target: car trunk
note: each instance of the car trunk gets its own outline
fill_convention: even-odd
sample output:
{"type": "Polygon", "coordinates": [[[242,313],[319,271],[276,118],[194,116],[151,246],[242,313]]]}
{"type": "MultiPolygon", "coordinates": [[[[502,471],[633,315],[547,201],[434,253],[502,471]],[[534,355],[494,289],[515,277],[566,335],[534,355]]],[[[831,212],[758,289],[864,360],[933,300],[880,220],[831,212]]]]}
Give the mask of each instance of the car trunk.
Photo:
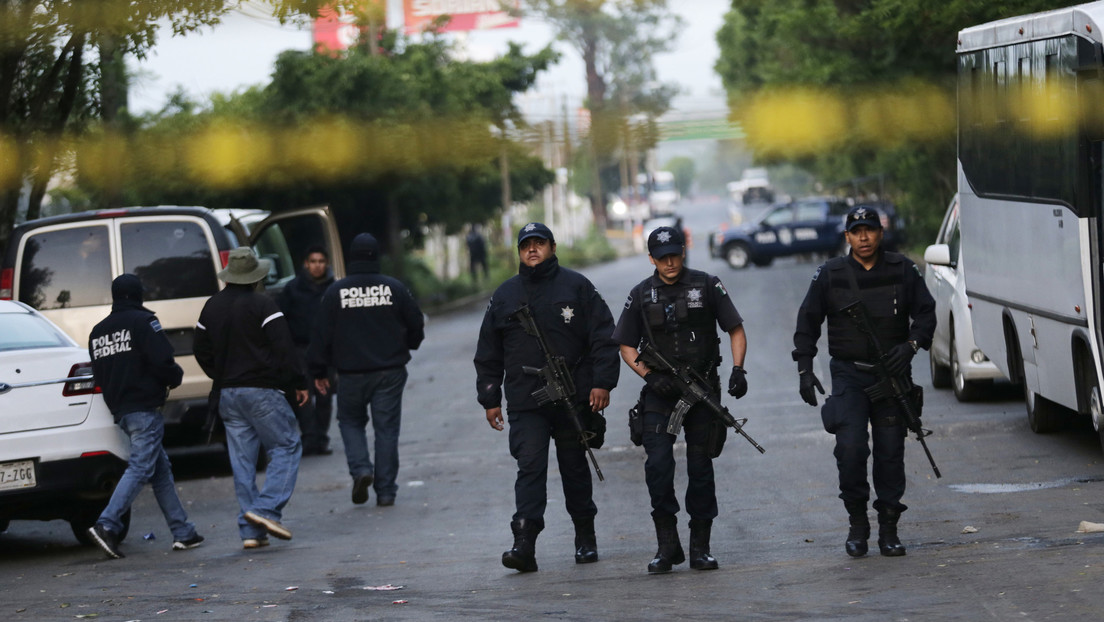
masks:
{"type": "Polygon", "coordinates": [[[85,421],[90,411],[93,395],[87,394],[62,396],[66,385],[64,381],[73,365],[86,361],[87,354],[77,349],[65,348],[43,348],[14,352],[0,353],[0,434],[5,434],[78,425],[85,421]],[[61,380],[63,381],[37,385],[33,383],[61,380]]]}

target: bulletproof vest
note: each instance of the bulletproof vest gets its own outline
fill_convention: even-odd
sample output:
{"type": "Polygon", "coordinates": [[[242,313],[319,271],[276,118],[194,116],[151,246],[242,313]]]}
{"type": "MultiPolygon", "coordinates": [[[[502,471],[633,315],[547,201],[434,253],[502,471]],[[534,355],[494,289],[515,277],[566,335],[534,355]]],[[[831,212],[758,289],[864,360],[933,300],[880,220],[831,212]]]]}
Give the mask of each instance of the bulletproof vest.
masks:
{"type": "Polygon", "coordinates": [[[642,304],[643,313],[657,349],[666,356],[674,358],[704,373],[717,366],[720,360],[719,341],[716,332],[716,320],[714,311],[709,307],[707,294],[709,285],[708,275],[701,273],[690,273],[687,277],[672,285],[645,289],[642,304]]]}
{"type": "MultiPolygon", "coordinates": [[[[879,344],[885,350],[908,339],[909,315],[904,296],[904,262],[889,262],[886,268],[874,275],[862,270],[854,270],[859,289],[858,298],[863,304],[874,327],[879,344]]],[[[856,297],[847,274],[847,258],[836,258],[825,265],[829,280],[828,297],[828,338],[829,352],[832,357],[853,361],[871,361],[877,358],[869,340],[846,314],[837,311],[854,301],[856,297]]]]}

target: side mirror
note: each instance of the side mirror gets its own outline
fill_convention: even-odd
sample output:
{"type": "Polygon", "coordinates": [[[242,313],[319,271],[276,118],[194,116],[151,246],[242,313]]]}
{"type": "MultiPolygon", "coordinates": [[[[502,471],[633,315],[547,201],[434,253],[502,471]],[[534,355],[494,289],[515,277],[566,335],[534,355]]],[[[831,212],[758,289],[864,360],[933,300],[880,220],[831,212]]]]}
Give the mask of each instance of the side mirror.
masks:
{"type": "Polygon", "coordinates": [[[924,261],[928,264],[933,265],[948,266],[952,265],[949,246],[946,244],[934,244],[927,247],[924,254],[924,261]]]}

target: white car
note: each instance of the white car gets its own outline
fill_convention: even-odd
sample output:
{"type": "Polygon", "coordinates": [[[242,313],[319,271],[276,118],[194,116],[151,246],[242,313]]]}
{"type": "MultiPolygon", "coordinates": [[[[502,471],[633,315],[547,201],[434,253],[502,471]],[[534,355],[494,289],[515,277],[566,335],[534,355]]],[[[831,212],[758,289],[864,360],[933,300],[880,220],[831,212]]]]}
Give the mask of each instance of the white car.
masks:
{"type": "MultiPolygon", "coordinates": [[[[0,533],[8,528],[11,520],[68,520],[77,539],[86,544],[92,543],[87,533],[105,506],[129,459],[129,444],[92,381],[90,359],[87,348],[78,345],[47,318],[23,303],[0,300],[0,533]]],[[[129,512],[123,523],[129,526],[129,512]]]]}
{"type": "Polygon", "coordinates": [[[999,369],[977,346],[974,341],[969,301],[966,294],[965,275],[960,252],[959,205],[957,194],[949,206],[935,243],[926,249],[924,258],[928,266],[923,279],[936,302],[937,325],[929,355],[933,387],[939,388],[953,388],[956,397],[960,402],[979,398],[993,380],[1003,378],[999,369]]]}

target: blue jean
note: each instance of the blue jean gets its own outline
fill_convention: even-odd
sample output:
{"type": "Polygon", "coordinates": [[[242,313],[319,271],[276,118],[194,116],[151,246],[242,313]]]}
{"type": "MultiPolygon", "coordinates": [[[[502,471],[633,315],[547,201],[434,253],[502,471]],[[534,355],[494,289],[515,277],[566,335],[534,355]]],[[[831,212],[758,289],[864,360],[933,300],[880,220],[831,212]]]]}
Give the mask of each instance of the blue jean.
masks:
{"type": "Polygon", "coordinates": [[[117,535],[123,530],[122,518],[147,482],[151,483],[153,491],[175,541],[189,540],[196,535],[195,525],[188,521],[187,514],[176,492],[170,461],[162,445],[164,434],[164,419],[158,410],[132,412],[122,416],[118,424],[130,438],[130,458],[126,469],[115,488],[109,502],[98,519],[98,523],[117,535]]]}
{"type": "Polygon", "coordinates": [[[337,394],[337,417],[350,475],[355,478],[365,475],[374,475],[374,489],[378,497],[393,498],[399,489],[396,482],[399,465],[398,445],[401,423],[402,397],[408,375],[404,367],[364,373],[340,373],[337,394]],[[369,420],[368,407],[371,407],[376,462],[374,466],[368,448],[366,427],[369,420]]]}
{"type": "Polygon", "coordinates": [[[221,389],[220,398],[220,414],[224,423],[236,494],[241,509],[238,518],[239,532],[242,539],[266,537],[266,529],[247,522],[243,517],[247,511],[280,522],[283,509],[291,497],[297,478],[302,449],[297,421],[287,400],[282,393],[274,389],[243,387],[221,389]],[[256,483],[256,465],[261,447],[267,452],[268,462],[263,488],[258,490],[256,483]]]}

